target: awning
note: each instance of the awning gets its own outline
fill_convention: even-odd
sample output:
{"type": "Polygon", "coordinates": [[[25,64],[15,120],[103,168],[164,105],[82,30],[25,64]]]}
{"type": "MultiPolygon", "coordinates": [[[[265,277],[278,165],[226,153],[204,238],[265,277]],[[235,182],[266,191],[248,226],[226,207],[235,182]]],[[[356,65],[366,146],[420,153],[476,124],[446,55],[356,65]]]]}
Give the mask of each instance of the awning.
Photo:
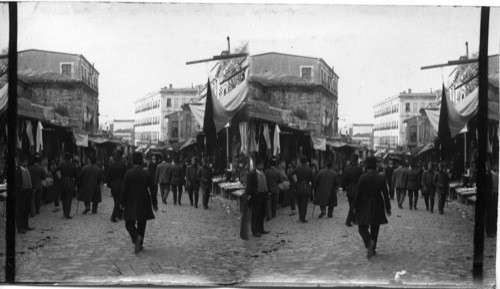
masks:
{"type": "Polygon", "coordinates": [[[434,144],[432,143],[427,143],[418,153],[418,155],[420,155],[424,153],[433,149],[434,148],[434,144]]]}
{"type": "Polygon", "coordinates": [[[345,146],[348,144],[338,141],[327,140],[326,143],[329,146],[335,148],[340,148],[345,146]]]}
{"type": "Polygon", "coordinates": [[[410,151],[411,156],[417,156],[420,151],[426,146],[423,145],[410,149],[409,153],[410,151]]]}
{"type": "Polygon", "coordinates": [[[74,131],[73,133],[75,140],[76,145],[82,147],[88,147],[89,138],[87,134],[79,133],[74,131]]]}
{"type": "Polygon", "coordinates": [[[193,137],[189,139],[180,147],[179,151],[180,150],[181,150],[187,147],[196,143],[196,138],[193,137]]]}
{"type": "MultiPolygon", "coordinates": [[[[451,113],[449,108],[449,125],[452,138],[460,133],[467,124],[469,120],[477,114],[478,104],[478,88],[477,88],[459,102],[454,104],[447,98],[448,101],[448,105],[454,105],[455,108],[457,113],[451,113]]],[[[500,118],[499,113],[498,92],[496,92],[496,102],[495,99],[495,93],[490,88],[488,91],[488,119],[499,121],[500,118]]],[[[426,113],[432,125],[437,132],[438,132],[440,111],[439,109],[425,109],[426,113]]]]}
{"type": "Polygon", "coordinates": [[[88,136],[88,141],[96,144],[101,144],[109,142],[111,140],[102,137],[96,136],[88,136]]]}
{"type": "Polygon", "coordinates": [[[172,146],[172,150],[176,152],[180,150],[180,148],[188,141],[182,141],[180,142],[172,143],[171,146],[172,146]]]}
{"type": "Polygon", "coordinates": [[[313,143],[313,146],[315,150],[326,151],[326,138],[319,137],[313,136],[311,136],[311,139],[313,143]]]}

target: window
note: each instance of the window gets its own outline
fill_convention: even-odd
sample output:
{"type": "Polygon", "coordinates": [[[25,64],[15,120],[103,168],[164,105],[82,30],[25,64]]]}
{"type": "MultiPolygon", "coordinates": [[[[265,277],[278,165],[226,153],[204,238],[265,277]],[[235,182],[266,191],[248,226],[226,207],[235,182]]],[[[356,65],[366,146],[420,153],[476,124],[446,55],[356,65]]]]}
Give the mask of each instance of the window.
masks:
{"type": "Polygon", "coordinates": [[[410,103],[406,103],[405,106],[405,112],[410,112],[411,110],[411,104],[410,103]]]}
{"type": "Polygon", "coordinates": [[[179,106],[179,100],[180,99],[176,98],[174,100],[174,108],[178,108],[179,106]]]}
{"type": "Polygon", "coordinates": [[[72,77],[72,63],[69,63],[65,64],[61,64],[60,69],[61,67],[61,74],[71,77],[72,77]]]}
{"type": "Polygon", "coordinates": [[[166,107],[171,107],[172,103],[171,105],[171,99],[169,98],[168,97],[166,107]]]}
{"type": "Polygon", "coordinates": [[[301,77],[305,79],[312,80],[312,67],[301,67],[301,77]]]}
{"type": "Polygon", "coordinates": [[[411,126],[410,129],[410,142],[412,143],[416,143],[417,141],[417,127],[415,126],[411,126]]]}
{"type": "Polygon", "coordinates": [[[182,101],[182,102],[184,105],[187,101],[188,100],[184,97],[182,101]]]}
{"type": "Polygon", "coordinates": [[[414,113],[418,112],[417,105],[417,103],[413,103],[413,111],[414,113]]]}

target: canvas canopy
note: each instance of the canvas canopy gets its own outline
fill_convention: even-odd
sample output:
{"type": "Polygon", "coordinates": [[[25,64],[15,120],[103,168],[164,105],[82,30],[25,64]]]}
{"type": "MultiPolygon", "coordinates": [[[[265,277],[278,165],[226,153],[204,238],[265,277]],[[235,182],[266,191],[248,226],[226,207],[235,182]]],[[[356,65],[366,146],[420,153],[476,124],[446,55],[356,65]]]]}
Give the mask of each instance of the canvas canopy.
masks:
{"type": "MultiPolygon", "coordinates": [[[[448,119],[451,136],[452,138],[459,134],[466,126],[469,120],[477,114],[478,106],[478,88],[477,88],[461,101],[454,105],[447,96],[448,110],[448,119]]],[[[496,100],[495,97],[495,92],[488,90],[488,119],[499,121],[499,112],[498,93],[496,93],[496,100]]],[[[432,125],[437,132],[438,132],[440,111],[439,109],[426,109],[426,113],[432,125]]]]}

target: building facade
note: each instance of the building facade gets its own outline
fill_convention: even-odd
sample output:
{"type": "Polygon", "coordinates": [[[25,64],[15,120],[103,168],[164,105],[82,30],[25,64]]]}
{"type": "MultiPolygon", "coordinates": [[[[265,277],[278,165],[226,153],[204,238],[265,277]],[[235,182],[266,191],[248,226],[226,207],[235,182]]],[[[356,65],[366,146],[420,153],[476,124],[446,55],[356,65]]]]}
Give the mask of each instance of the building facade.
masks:
{"type": "Polygon", "coordinates": [[[187,104],[193,99],[199,99],[200,87],[182,88],[174,88],[171,83],[168,88],[166,87],[162,88],[160,92],[164,106],[162,108],[162,116],[164,120],[162,123],[162,129],[164,137],[164,141],[173,142],[183,141],[190,137],[192,133],[190,124],[186,126],[186,121],[188,122],[193,118],[192,113],[190,116],[190,111],[187,107],[187,104]],[[189,134],[188,130],[189,127],[189,134]]]}
{"type": "Polygon", "coordinates": [[[134,126],[134,145],[136,146],[148,144],[157,144],[165,140],[165,136],[162,128],[164,125],[164,120],[162,116],[162,112],[164,105],[160,91],[149,94],[139,99],[134,102],[135,111],[134,126]]]}
{"type": "Polygon", "coordinates": [[[131,119],[113,119],[109,124],[109,130],[112,134],[114,138],[121,139],[130,143],[132,143],[132,136],[135,120],[131,119]]]}
{"type": "Polygon", "coordinates": [[[437,133],[430,122],[429,119],[425,113],[424,109],[422,109],[420,114],[405,120],[404,121],[406,144],[409,149],[423,146],[434,141],[437,136],[437,133]]]}
{"type": "Polygon", "coordinates": [[[348,127],[348,134],[354,143],[358,143],[372,149],[373,147],[373,132],[374,124],[364,124],[354,123],[348,127]]]}
{"type": "Polygon", "coordinates": [[[436,102],[438,97],[437,93],[412,93],[411,88],[406,92],[405,90],[397,95],[382,101],[374,105],[374,125],[373,129],[374,143],[374,149],[391,148],[403,147],[407,145],[406,138],[406,129],[404,125],[404,120],[411,118],[420,114],[420,110],[436,102]]]}
{"type": "Polygon", "coordinates": [[[99,132],[99,110],[98,87],[99,73],[89,61],[83,55],[31,49],[18,52],[18,76],[26,91],[25,97],[30,101],[38,105],[53,107],[55,112],[67,118],[73,127],[80,132],[90,134],[99,132]]]}

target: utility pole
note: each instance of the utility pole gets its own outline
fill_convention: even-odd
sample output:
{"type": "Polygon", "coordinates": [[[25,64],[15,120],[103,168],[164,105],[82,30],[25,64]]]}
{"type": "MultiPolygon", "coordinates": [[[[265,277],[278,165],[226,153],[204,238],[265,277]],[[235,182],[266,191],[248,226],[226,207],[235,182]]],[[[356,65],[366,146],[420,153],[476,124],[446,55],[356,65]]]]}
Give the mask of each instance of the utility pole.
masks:
{"type": "Polygon", "coordinates": [[[487,152],[488,109],[488,42],[490,7],[481,7],[481,14],[479,56],[479,74],[478,111],[478,123],[477,127],[478,135],[478,159],[476,163],[477,177],[476,176],[477,192],[477,199],[475,207],[474,244],[473,271],[473,281],[479,285],[483,283],[484,240],[485,228],[485,200],[488,190],[486,170],[487,152]]]}

